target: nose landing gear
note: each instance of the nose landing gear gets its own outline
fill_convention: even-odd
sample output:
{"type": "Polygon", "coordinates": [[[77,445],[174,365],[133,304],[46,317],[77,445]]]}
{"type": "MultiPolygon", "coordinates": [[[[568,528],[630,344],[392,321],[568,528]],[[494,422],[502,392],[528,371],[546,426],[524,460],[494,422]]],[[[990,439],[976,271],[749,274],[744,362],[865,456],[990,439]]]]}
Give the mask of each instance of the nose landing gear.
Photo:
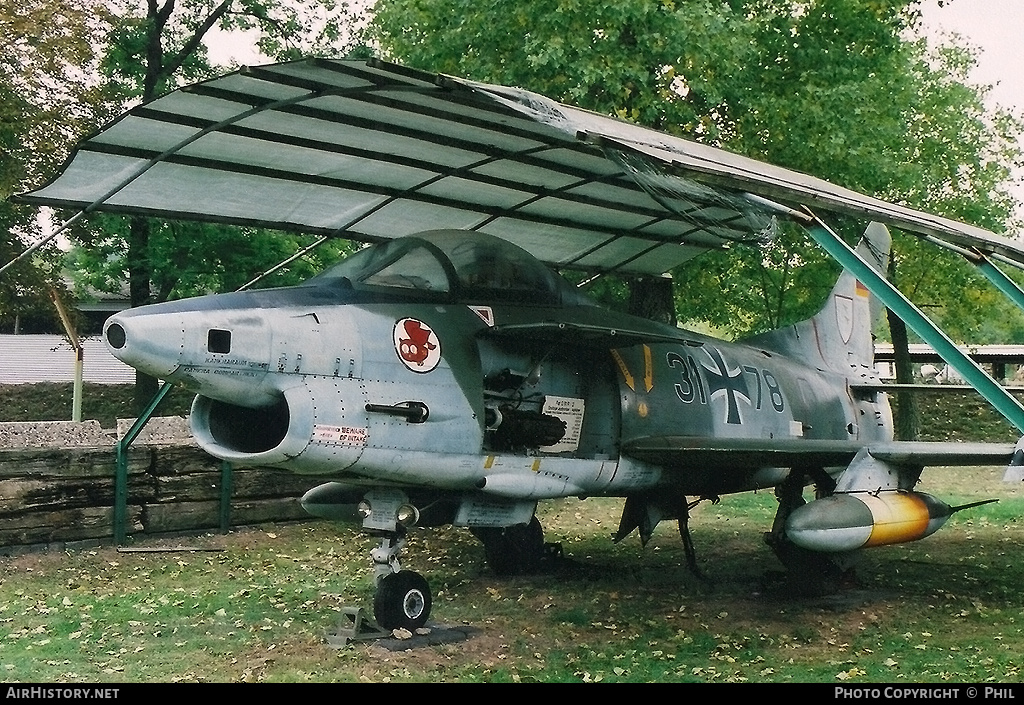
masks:
{"type": "Polygon", "coordinates": [[[381,544],[371,552],[375,569],[376,591],[374,601],[374,617],[380,627],[389,630],[401,628],[412,631],[425,625],[429,617],[432,605],[432,596],[426,580],[417,572],[402,570],[397,556],[406,542],[404,527],[396,531],[384,533],[381,544]]]}

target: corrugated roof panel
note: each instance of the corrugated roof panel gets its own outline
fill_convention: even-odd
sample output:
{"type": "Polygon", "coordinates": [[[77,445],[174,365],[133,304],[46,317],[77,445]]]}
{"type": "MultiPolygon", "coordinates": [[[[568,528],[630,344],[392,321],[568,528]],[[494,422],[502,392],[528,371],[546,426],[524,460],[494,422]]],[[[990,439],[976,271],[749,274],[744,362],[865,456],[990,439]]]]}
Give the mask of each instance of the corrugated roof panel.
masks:
{"type": "Polygon", "coordinates": [[[429,229],[474,229],[488,218],[487,214],[467,208],[452,207],[403,199],[386,202],[381,208],[370,213],[349,227],[348,230],[370,238],[389,239],[405,236],[429,229]]]}
{"type": "MultiPolygon", "coordinates": [[[[557,266],[571,266],[581,257],[587,254],[607,240],[613,239],[616,235],[606,233],[603,240],[596,241],[593,229],[572,227],[565,225],[535,223],[531,228],[522,228],[522,221],[512,217],[501,217],[485,223],[479,230],[509,241],[530,252],[544,251],[548,254],[546,260],[557,266]]],[[[603,269],[613,263],[609,261],[596,268],[603,269]]]]}
{"type": "Polygon", "coordinates": [[[990,252],[1024,264],[1024,246],[984,230],[885,202],[803,174],[569,106],[520,89],[476,83],[385,63],[314,59],[247,69],[176,91],[138,107],[80,146],[62,175],[46,187],[22,197],[27,202],[247,224],[369,240],[397,237],[436,227],[481,228],[517,243],[547,263],[630,273],[667,271],[685,258],[734,241],[757,241],[775,217],[791,217],[793,212],[744,197],[749,193],[793,207],[806,206],[850,214],[990,252]]]}

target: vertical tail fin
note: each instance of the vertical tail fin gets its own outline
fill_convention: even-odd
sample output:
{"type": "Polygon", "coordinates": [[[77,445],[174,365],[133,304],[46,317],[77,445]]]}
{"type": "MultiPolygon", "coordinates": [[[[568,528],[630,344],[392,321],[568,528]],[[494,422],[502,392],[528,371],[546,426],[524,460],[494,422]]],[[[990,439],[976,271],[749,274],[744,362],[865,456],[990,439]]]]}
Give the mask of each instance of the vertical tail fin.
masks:
{"type": "MultiPolygon", "coordinates": [[[[814,316],[804,321],[772,331],[745,341],[825,369],[830,369],[846,375],[859,377],[872,374],[874,359],[872,329],[882,310],[882,304],[849,272],[844,270],[821,310],[814,316]]],[[[883,276],[887,268],[891,239],[888,229],[883,224],[871,222],[867,227],[857,248],[858,255],[883,276]]]]}

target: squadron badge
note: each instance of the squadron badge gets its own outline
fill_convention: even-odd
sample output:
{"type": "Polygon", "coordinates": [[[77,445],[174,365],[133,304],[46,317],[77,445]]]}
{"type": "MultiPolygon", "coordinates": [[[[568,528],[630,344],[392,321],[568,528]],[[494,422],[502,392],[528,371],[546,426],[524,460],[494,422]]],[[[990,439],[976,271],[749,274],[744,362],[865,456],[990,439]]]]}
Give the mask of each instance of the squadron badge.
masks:
{"type": "Polygon", "coordinates": [[[439,340],[433,330],[421,321],[411,318],[405,318],[396,322],[393,335],[395,349],[402,363],[413,372],[424,373],[432,371],[438,364],[441,358],[441,349],[439,340]]]}

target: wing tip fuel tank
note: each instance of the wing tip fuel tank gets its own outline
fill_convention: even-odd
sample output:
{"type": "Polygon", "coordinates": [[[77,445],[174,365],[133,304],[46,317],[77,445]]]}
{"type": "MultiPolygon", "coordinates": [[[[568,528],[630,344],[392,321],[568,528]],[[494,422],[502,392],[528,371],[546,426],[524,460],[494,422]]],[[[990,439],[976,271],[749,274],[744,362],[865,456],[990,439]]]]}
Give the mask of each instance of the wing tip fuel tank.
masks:
{"type": "Polygon", "coordinates": [[[955,510],[945,503],[927,494],[915,492],[886,491],[877,493],[839,493],[813,501],[795,510],[786,521],[786,535],[792,543],[808,550],[835,553],[855,550],[860,548],[908,542],[929,536],[941,527],[955,510]]]}

